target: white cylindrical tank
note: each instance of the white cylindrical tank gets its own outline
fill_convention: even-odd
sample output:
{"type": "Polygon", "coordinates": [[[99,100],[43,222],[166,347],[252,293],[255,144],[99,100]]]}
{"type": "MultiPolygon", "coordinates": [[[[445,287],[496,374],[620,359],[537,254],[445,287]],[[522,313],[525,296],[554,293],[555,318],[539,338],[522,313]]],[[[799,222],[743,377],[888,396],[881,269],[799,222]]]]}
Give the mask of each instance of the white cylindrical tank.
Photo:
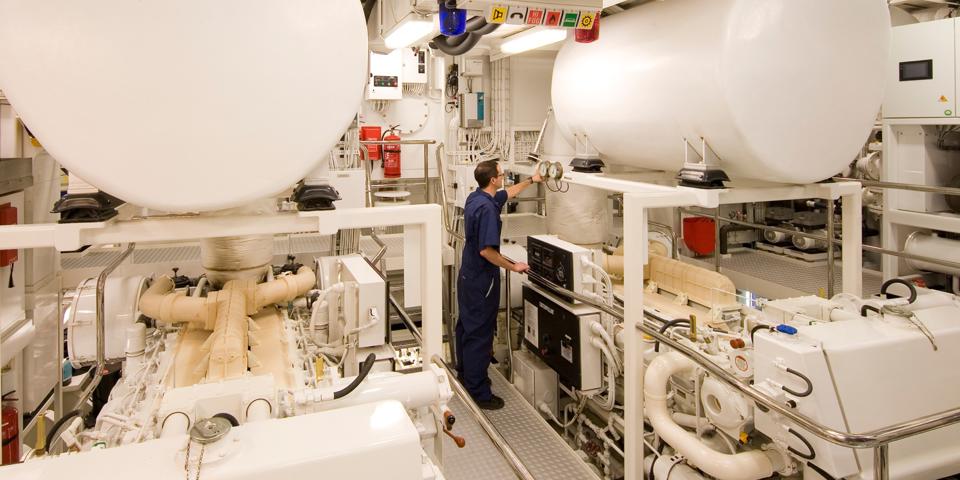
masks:
{"type": "Polygon", "coordinates": [[[649,3],[603,19],[599,41],[587,45],[569,41],[558,54],[553,80],[553,103],[556,117],[569,142],[584,135],[607,162],[670,171],[681,169],[684,158],[683,137],[698,145],[702,136],[722,160],[722,169],[733,178],[747,178],[790,183],[817,182],[841,171],[857,154],[867,138],[881,106],[891,18],[884,0],[672,0],[649,3]]]}
{"type": "Polygon", "coordinates": [[[367,28],[359,1],[285,0],[277,3],[258,0],[100,0],[92,3],[69,0],[2,0],[0,6],[0,87],[24,122],[58,161],[95,187],[134,204],[170,212],[214,210],[232,207],[282,192],[324,161],[360,108],[367,74],[367,28]]]}
{"type": "MultiPolygon", "coordinates": [[[[951,262],[960,263],[960,240],[943,238],[936,235],[917,231],[909,235],[905,242],[903,252],[910,254],[927,257],[935,257],[951,262]]],[[[919,270],[942,273],[949,275],[960,276],[960,269],[934,263],[910,259],[905,259],[906,263],[911,267],[919,270]]]]}

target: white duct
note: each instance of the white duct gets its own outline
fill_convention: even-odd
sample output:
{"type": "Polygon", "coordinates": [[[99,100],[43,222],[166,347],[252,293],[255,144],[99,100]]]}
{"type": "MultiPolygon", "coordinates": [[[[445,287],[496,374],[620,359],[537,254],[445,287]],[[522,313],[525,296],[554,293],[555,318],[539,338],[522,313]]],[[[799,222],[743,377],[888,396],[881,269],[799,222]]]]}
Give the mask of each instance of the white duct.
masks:
{"type": "Polygon", "coordinates": [[[839,173],[860,151],[871,130],[882,102],[890,32],[890,14],[881,0],[676,0],[663,2],[650,2],[603,19],[601,39],[589,45],[568,41],[557,56],[552,87],[553,106],[559,125],[572,145],[575,135],[585,136],[606,162],[676,172],[684,162],[683,137],[697,145],[702,136],[722,160],[721,167],[729,176],[789,183],[812,183],[839,173]]]}
{"type": "Polygon", "coordinates": [[[685,430],[674,422],[667,407],[667,388],[672,375],[692,370],[696,365],[693,361],[676,352],[669,352],[657,356],[646,370],[644,381],[644,404],[647,417],[657,434],[680,454],[687,458],[687,462],[719,480],[758,480],[772,476],[775,472],[773,461],[763,451],[751,451],[734,454],[726,454],[715,451],[697,439],[695,435],[685,430]]]}
{"type": "MultiPolygon", "coordinates": [[[[934,234],[929,234],[917,231],[909,235],[905,242],[904,253],[928,257],[935,257],[952,262],[960,263],[960,241],[940,237],[934,234]]],[[[960,276],[960,269],[924,261],[905,259],[906,263],[911,267],[920,270],[942,273],[956,276],[960,276]]]]}

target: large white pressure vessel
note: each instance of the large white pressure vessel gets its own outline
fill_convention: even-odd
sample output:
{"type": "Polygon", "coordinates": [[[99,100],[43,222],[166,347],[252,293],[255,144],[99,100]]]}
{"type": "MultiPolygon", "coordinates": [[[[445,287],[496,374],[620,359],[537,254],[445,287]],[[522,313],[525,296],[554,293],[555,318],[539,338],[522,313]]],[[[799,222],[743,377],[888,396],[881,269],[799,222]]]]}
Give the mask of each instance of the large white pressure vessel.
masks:
{"type": "Polygon", "coordinates": [[[0,0],[0,87],[24,121],[51,154],[73,173],[100,189],[134,204],[172,212],[223,209],[277,193],[293,185],[326,157],[360,108],[367,72],[367,32],[361,5],[357,0],[94,0],[0,0]]]}
{"type": "Polygon", "coordinates": [[[867,138],[881,106],[891,18],[884,0],[671,0],[649,3],[603,19],[598,42],[582,45],[569,40],[557,57],[553,80],[553,104],[558,122],[571,144],[575,135],[584,135],[608,163],[671,171],[681,170],[684,158],[683,137],[698,145],[702,136],[723,161],[721,167],[729,176],[792,183],[817,182],[841,171],[855,156],[867,138]]]}

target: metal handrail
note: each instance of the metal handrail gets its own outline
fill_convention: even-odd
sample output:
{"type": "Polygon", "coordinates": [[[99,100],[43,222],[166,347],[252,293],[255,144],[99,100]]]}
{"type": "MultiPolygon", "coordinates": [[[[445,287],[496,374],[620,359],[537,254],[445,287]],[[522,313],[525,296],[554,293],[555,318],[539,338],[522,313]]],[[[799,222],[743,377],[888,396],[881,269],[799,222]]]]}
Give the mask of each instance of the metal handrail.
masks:
{"type": "Polygon", "coordinates": [[[79,396],[75,409],[80,408],[91,395],[101,382],[106,365],[105,350],[105,317],[104,296],[107,277],[124,261],[128,258],[135,248],[136,243],[130,243],[122,253],[108,264],[98,276],[96,287],[96,316],[95,320],[96,334],[96,350],[97,362],[93,369],[93,377],[88,385],[79,396]]]}
{"type": "MultiPolygon", "coordinates": [[[[440,356],[435,354],[430,360],[445,370],[449,378],[449,383],[466,406],[468,410],[506,460],[515,473],[523,480],[536,480],[512,448],[481,411],[472,398],[454,374],[453,370],[440,356]]],[[[390,303],[397,312],[401,320],[417,342],[422,345],[422,334],[396,299],[391,294],[390,303]]]]}
{"type": "MultiPolygon", "coordinates": [[[[862,250],[868,252],[894,256],[919,261],[937,264],[954,268],[960,268],[960,262],[955,262],[947,260],[891,250],[869,245],[861,245],[862,250]]],[[[793,230],[721,217],[718,221],[727,223],[755,228],[759,230],[783,233],[789,235],[795,235],[816,240],[822,242],[826,243],[831,241],[826,236],[814,234],[797,230],[793,230]]],[[[686,214],[703,217],[713,218],[712,214],[708,214],[688,209],[680,209],[680,211],[686,214]]],[[[833,238],[832,243],[835,245],[842,245],[842,241],[833,238]]]]}
{"type": "MultiPolygon", "coordinates": [[[[874,466],[875,478],[886,478],[889,473],[887,448],[890,443],[945,427],[960,422],[960,408],[957,408],[863,433],[848,433],[839,431],[819,423],[782,405],[757,389],[752,385],[746,384],[693,349],[660,332],[660,326],[647,317],[636,326],[639,330],[689,358],[722,382],[744,394],[757,403],[781,415],[820,438],[836,445],[857,449],[873,448],[875,458],[879,463],[874,466]]],[[[622,320],[624,316],[623,312],[565,288],[549,283],[550,287],[562,294],[597,308],[622,320]]]]}
{"type": "Polygon", "coordinates": [[[871,180],[842,177],[833,177],[833,181],[844,182],[856,182],[861,183],[864,187],[913,191],[942,194],[954,196],[960,196],[960,188],[952,187],[923,185],[871,180]]]}
{"type": "MultiPolygon", "coordinates": [[[[434,140],[402,140],[384,141],[359,141],[359,148],[362,155],[361,160],[369,159],[369,145],[423,145],[423,183],[425,194],[426,204],[432,203],[432,195],[430,190],[429,173],[429,146],[438,143],[434,140]]],[[[366,188],[368,207],[374,206],[373,193],[372,191],[375,184],[371,177],[371,173],[369,167],[369,161],[363,163],[366,180],[366,188]]],[[[415,186],[411,184],[406,186],[415,186]]]]}

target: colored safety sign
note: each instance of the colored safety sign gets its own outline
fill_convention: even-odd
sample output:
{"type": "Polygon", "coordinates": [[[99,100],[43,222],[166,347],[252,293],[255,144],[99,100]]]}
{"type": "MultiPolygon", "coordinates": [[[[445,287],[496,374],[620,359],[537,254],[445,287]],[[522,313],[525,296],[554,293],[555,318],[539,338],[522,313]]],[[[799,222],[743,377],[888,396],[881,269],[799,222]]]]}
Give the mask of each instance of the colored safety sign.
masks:
{"type": "Polygon", "coordinates": [[[541,25],[544,21],[544,17],[545,11],[541,9],[534,9],[532,8],[528,10],[526,20],[526,24],[531,25],[541,25]]]}
{"type": "Polygon", "coordinates": [[[488,19],[488,23],[502,24],[506,22],[509,8],[505,6],[500,6],[494,5],[491,9],[488,19]]]}
{"type": "Polygon", "coordinates": [[[594,24],[597,14],[592,12],[584,12],[580,14],[579,21],[576,28],[582,30],[589,30],[593,28],[594,24]]]}
{"type": "Polygon", "coordinates": [[[487,23],[501,24],[532,25],[541,25],[551,27],[573,28],[587,30],[592,29],[598,18],[600,12],[592,11],[566,10],[553,10],[498,3],[490,6],[487,11],[487,23]]]}

